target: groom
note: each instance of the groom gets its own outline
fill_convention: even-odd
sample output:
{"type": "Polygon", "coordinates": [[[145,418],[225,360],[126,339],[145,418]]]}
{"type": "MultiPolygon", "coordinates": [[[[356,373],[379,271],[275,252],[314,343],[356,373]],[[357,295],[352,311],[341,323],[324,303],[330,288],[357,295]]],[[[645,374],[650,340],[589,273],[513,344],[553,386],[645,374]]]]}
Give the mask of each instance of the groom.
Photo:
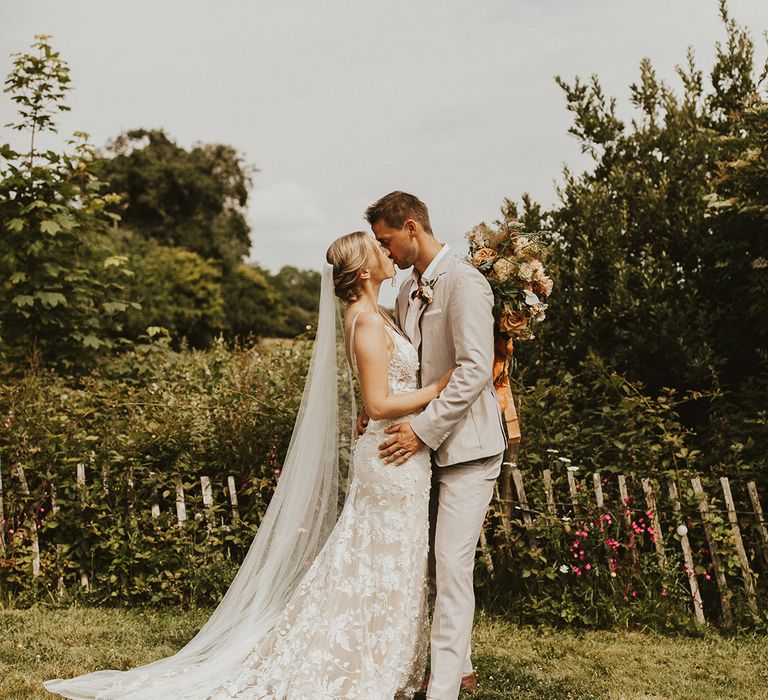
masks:
{"type": "Polygon", "coordinates": [[[433,236],[426,205],[413,195],[397,191],[383,197],[367,209],[366,217],[377,239],[400,269],[414,268],[401,287],[396,303],[395,320],[420,354],[419,384],[425,386],[456,366],[448,386],[418,417],[386,430],[392,436],[379,446],[383,460],[399,465],[426,444],[432,452],[433,474],[430,507],[430,585],[433,608],[431,639],[431,674],[427,690],[427,700],[456,700],[461,689],[475,690],[476,680],[471,661],[470,641],[474,614],[473,574],[476,546],[501,465],[506,439],[492,380],[493,340],[492,291],[482,274],[455,256],[433,236]]]}

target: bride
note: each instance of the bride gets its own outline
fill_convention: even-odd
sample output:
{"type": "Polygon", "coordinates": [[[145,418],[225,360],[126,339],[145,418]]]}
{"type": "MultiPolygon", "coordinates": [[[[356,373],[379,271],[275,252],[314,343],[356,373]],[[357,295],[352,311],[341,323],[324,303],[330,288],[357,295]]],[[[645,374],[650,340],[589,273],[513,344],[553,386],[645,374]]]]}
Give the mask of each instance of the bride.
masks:
{"type": "Polygon", "coordinates": [[[194,638],[177,654],[128,671],[104,670],[65,680],[44,681],[45,689],[74,700],[153,699],[217,700],[271,698],[282,700],[388,700],[413,697],[424,677],[427,640],[427,573],[430,458],[426,446],[399,466],[384,463],[378,455],[385,428],[423,409],[447,385],[451,371],[434,384],[417,388],[417,352],[378,304],[380,283],[395,276],[394,264],[382,247],[364,231],[337,238],[328,249],[322,278],[318,330],[302,402],[278,486],[246,558],[219,606],[194,638]],[[338,408],[334,293],[345,303],[344,333],[347,358],[359,382],[363,405],[370,420],[366,432],[356,441],[346,499],[338,520],[338,408]]]}

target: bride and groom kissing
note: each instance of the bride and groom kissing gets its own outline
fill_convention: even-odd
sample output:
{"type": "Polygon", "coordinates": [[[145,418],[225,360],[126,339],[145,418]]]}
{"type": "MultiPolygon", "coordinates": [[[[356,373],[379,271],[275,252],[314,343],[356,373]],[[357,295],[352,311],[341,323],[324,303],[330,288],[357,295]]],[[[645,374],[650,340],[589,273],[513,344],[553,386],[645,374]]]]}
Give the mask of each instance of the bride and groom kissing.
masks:
{"type": "Polygon", "coordinates": [[[506,438],[492,379],[494,322],[492,291],[482,274],[459,258],[433,235],[427,207],[412,194],[392,191],[365,211],[373,233],[357,232],[340,237],[329,246],[322,278],[317,335],[301,406],[278,486],[248,553],[224,598],[198,634],[177,654],[129,671],[99,671],[67,680],[45,681],[46,689],[72,699],[152,698],[328,700],[386,700],[410,698],[425,689],[427,700],[455,700],[462,690],[476,689],[470,645],[474,611],[473,572],[477,542],[501,467],[506,438]],[[344,504],[337,518],[338,460],[335,296],[343,301],[345,350],[363,397],[344,504]],[[393,318],[377,303],[381,284],[395,276],[395,266],[413,271],[400,287],[393,318]],[[425,675],[430,648],[430,674],[425,675]]]}

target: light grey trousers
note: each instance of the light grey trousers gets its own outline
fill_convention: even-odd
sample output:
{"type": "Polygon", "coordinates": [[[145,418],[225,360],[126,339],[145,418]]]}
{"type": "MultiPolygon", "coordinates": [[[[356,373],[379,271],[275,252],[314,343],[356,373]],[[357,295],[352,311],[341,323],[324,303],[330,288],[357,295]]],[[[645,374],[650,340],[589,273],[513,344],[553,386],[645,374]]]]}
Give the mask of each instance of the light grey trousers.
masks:
{"type": "Polygon", "coordinates": [[[430,600],[432,607],[431,652],[431,677],[427,692],[427,700],[457,700],[459,693],[462,676],[473,672],[470,647],[475,605],[473,578],[476,548],[488,506],[493,494],[495,481],[499,475],[503,457],[501,453],[481,460],[442,467],[433,464],[430,504],[430,554],[429,558],[430,600]]]}

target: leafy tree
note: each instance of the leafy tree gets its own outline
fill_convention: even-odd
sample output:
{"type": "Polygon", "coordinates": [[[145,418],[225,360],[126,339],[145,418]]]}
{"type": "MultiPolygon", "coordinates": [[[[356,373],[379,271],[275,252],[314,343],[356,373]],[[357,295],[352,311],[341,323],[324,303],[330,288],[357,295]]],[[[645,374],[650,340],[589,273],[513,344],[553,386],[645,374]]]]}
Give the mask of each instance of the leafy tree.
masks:
{"type": "MultiPolygon", "coordinates": [[[[768,102],[765,89],[768,66],[756,68],[750,34],[730,17],[725,1],[719,6],[727,40],[719,44],[708,84],[689,51],[686,63],[676,69],[682,86],[676,91],[659,79],[648,59],[641,62],[639,80],[630,87],[636,116],[626,123],[616,115],[616,100],[604,94],[598,77],[570,82],[557,78],[574,118],[570,131],[593,161],[593,167],[578,175],[565,169],[559,205],[546,213],[525,197],[522,216],[529,230],[550,229],[551,264],[556,290],[549,301],[548,318],[535,342],[518,345],[520,380],[542,387],[585,375],[596,363],[609,372],[618,371],[653,397],[677,390],[679,412],[707,463],[749,469],[766,463],[760,447],[768,438],[768,409],[762,409],[768,389],[768,190],[768,102]]],[[[515,202],[504,201],[501,218],[518,218],[515,202]]]]}
{"type": "Polygon", "coordinates": [[[551,306],[551,352],[564,353],[570,362],[581,360],[593,349],[621,371],[631,371],[657,391],[661,386],[698,385],[706,382],[713,359],[711,347],[703,336],[698,309],[702,307],[695,282],[699,270],[701,245],[706,238],[705,210],[712,150],[711,136],[703,129],[702,81],[692,62],[680,71],[685,87],[681,98],[657,78],[649,60],[642,61],[640,81],[631,86],[633,102],[641,117],[627,128],[615,115],[615,101],[605,98],[596,76],[587,84],[578,79],[571,85],[558,78],[576,122],[570,131],[580,139],[583,151],[595,157],[595,170],[577,176],[566,170],[560,193],[562,204],[552,215],[552,228],[558,232],[559,291],[551,306]]]}
{"type": "Polygon", "coordinates": [[[161,130],[138,129],[123,133],[111,142],[108,154],[102,162],[103,176],[122,197],[121,215],[126,225],[161,244],[186,248],[206,258],[221,260],[230,266],[236,264],[250,249],[250,229],[244,214],[253,170],[244,164],[241,157],[231,146],[216,144],[200,144],[189,150],[180,147],[161,130]]]}
{"type": "Polygon", "coordinates": [[[737,26],[722,2],[721,12],[727,31],[726,47],[718,45],[718,60],[712,74],[713,93],[708,98],[710,128],[716,135],[717,160],[712,170],[712,187],[706,198],[709,237],[702,258],[703,273],[699,278],[701,293],[709,302],[707,310],[720,379],[728,387],[733,387],[765,370],[768,359],[768,123],[768,101],[764,86],[768,71],[768,61],[758,79],[753,76],[753,45],[746,30],[737,26]]]}
{"type": "Polygon", "coordinates": [[[244,337],[249,335],[262,336],[274,336],[283,331],[287,322],[279,294],[270,280],[269,274],[256,265],[238,264],[222,281],[222,293],[224,297],[229,335],[244,337]]]}
{"type": "Polygon", "coordinates": [[[718,379],[724,389],[722,399],[713,405],[711,424],[707,431],[709,448],[714,459],[744,469],[752,469],[765,462],[764,446],[768,441],[768,408],[764,399],[768,394],[768,102],[753,95],[719,138],[719,146],[724,153],[715,170],[714,190],[708,197],[708,211],[712,242],[706,261],[707,275],[702,277],[702,294],[711,300],[708,307],[715,351],[718,358],[718,379]]]}
{"type": "Polygon", "coordinates": [[[126,322],[126,332],[136,340],[151,326],[160,326],[166,329],[177,343],[184,336],[193,347],[200,348],[206,347],[214,337],[225,330],[227,322],[219,267],[205,260],[195,252],[179,247],[162,246],[150,241],[141,241],[131,247],[135,257],[131,292],[141,302],[141,310],[128,311],[126,322]]]}
{"type": "Polygon", "coordinates": [[[64,101],[70,82],[68,66],[48,41],[49,36],[39,35],[32,47],[33,53],[14,53],[12,70],[5,82],[5,91],[18,106],[18,121],[6,125],[29,136],[29,149],[21,154],[6,144],[0,147],[0,227],[4,233],[0,241],[0,350],[11,360],[18,361],[31,352],[38,352],[44,362],[70,369],[90,363],[97,351],[118,346],[119,317],[133,304],[124,297],[124,283],[131,273],[125,266],[127,257],[114,255],[108,231],[118,217],[106,210],[119,199],[113,194],[102,194],[104,186],[93,174],[94,151],[80,131],[70,142],[72,153],[41,151],[37,144],[39,134],[56,131],[55,115],[68,109],[64,101]]]}
{"type": "MultiPolygon", "coordinates": [[[[639,81],[631,86],[632,101],[639,115],[627,125],[616,116],[615,100],[605,97],[597,77],[570,83],[558,78],[575,121],[570,131],[580,140],[582,150],[594,157],[594,169],[577,176],[566,169],[560,191],[561,205],[549,214],[547,225],[557,233],[552,236],[558,288],[552,300],[543,351],[548,359],[561,361],[572,368],[593,351],[615,368],[645,382],[653,393],[664,387],[714,389],[713,376],[724,366],[741,367],[742,374],[754,370],[755,364],[743,365],[735,345],[753,345],[746,336],[735,338],[736,328],[725,319],[742,317],[735,280],[723,278],[722,256],[748,261],[760,247],[754,226],[751,239],[714,226],[710,199],[719,170],[716,164],[733,146],[727,139],[742,133],[744,108],[760,100],[754,72],[752,43],[747,33],[731,20],[724,3],[720,6],[727,36],[711,74],[713,90],[707,95],[702,74],[689,51],[687,64],[676,69],[683,85],[679,95],[657,77],[649,60],[642,61],[639,81]]],[[[761,316],[762,327],[768,326],[768,318],[761,316]]]]}
{"type": "Polygon", "coordinates": [[[319,296],[321,276],[319,272],[308,270],[301,270],[291,266],[284,266],[271,280],[280,297],[277,306],[274,310],[277,319],[276,334],[280,336],[291,337],[298,335],[316,327],[317,319],[317,300],[319,296]]]}

